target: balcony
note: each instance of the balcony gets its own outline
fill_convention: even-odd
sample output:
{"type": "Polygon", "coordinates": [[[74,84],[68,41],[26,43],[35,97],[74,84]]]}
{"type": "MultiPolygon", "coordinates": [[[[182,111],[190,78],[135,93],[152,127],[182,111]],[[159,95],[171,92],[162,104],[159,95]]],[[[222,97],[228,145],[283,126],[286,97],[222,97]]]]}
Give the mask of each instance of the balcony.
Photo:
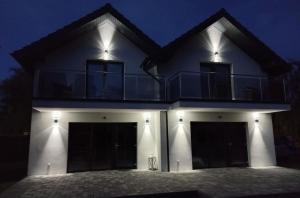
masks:
{"type": "Polygon", "coordinates": [[[241,75],[233,74],[227,75],[222,73],[206,72],[178,72],[169,78],[167,83],[168,89],[168,101],[189,100],[203,100],[209,101],[213,100],[218,101],[234,101],[257,102],[268,102],[283,103],[287,102],[286,97],[286,90],[284,80],[273,79],[261,76],[241,75]]]}
{"type": "Polygon", "coordinates": [[[60,71],[41,71],[36,72],[35,83],[34,98],[43,99],[81,99],[119,101],[154,101],[158,102],[165,101],[165,80],[157,76],[156,79],[148,75],[138,74],[123,74],[111,72],[95,71],[91,72],[66,70],[60,71]]]}
{"type": "Polygon", "coordinates": [[[286,90],[284,81],[261,76],[239,75],[235,74],[227,75],[221,73],[205,72],[200,73],[194,72],[179,72],[175,74],[168,79],[158,76],[154,77],[142,74],[123,74],[112,72],[94,71],[90,72],[82,71],[65,70],[61,71],[39,70],[35,76],[35,83],[34,98],[39,99],[53,99],[96,100],[119,101],[143,101],[150,102],[171,103],[180,100],[211,101],[228,101],[251,102],[259,102],[286,103],[286,90]]]}

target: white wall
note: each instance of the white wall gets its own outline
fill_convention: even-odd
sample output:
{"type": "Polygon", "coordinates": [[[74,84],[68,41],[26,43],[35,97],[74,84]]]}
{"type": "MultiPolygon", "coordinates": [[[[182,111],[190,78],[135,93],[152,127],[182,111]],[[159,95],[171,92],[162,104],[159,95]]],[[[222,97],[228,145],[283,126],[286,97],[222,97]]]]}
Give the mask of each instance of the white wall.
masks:
{"type": "Polygon", "coordinates": [[[188,171],[192,170],[192,158],[191,141],[190,122],[193,121],[216,122],[247,122],[248,127],[247,134],[248,162],[250,167],[259,167],[272,166],[276,165],[276,158],[275,154],[273,132],[271,114],[236,113],[205,113],[186,111],[183,112],[183,124],[179,124],[178,119],[177,111],[173,110],[168,112],[169,134],[170,171],[188,171]],[[254,122],[256,118],[260,121],[258,123],[254,122]],[[179,170],[177,166],[177,161],[179,161],[179,170]],[[221,115],[222,119],[217,118],[221,115]]]}
{"type": "Polygon", "coordinates": [[[125,37],[125,36],[115,29],[114,25],[108,20],[106,20],[98,26],[98,28],[93,29],[81,35],[77,38],[65,44],[60,48],[52,52],[46,57],[44,61],[37,63],[36,68],[68,69],[75,70],[85,70],[86,64],[87,59],[103,59],[119,61],[124,62],[125,68],[125,73],[144,73],[142,69],[139,67],[142,62],[147,55],[140,49],[125,37]],[[107,57],[104,52],[105,48],[109,51],[107,57]]]}
{"type": "Polygon", "coordinates": [[[141,170],[148,169],[148,156],[151,155],[158,157],[158,164],[160,164],[160,139],[159,135],[160,133],[158,112],[154,112],[150,113],[150,124],[145,126],[144,113],[138,113],[75,113],[61,112],[61,115],[57,125],[53,121],[53,117],[51,112],[42,112],[33,111],[32,116],[30,146],[28,171],[28,175],[62,174],[66,173],[67,167],[68,137],[68,132],[69,122],[138,122],[137,133],[137,168],[141,170]],[[50,163],[51,167],[48,167],[48,163],[50,163]],[[105,116],[105,121],[103,118],[105,116]]]}
{"type": "Polygon", "coordinates": [[[196,35],[192,37],[184,44],[178,48],[175,53],[171,58],[166,64],[159,65],[158,69],[160,74],[168,76],[173,74],[179,71],[193,71],[200,72],[200,62],[206,62],[215,61],[214,52],[218,51],[217,62],[221,62],[228,63],[232,64],[232,73],[237,74],[264,75],[264,73],[261,69],[260,65],[243,51],[228,39],[225,35],[212,25],[207,29],[202,32],[197,33],[196,35]]]}

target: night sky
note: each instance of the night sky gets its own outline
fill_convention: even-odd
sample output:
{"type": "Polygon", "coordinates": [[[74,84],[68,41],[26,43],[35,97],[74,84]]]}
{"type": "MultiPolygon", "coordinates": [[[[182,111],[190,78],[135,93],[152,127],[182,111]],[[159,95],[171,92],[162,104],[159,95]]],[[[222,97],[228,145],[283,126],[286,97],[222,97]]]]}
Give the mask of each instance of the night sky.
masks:
{"type": "Polygon", "coordinates": [[[9,68],[19,66],[9,54],[9,53],[26,45],[62,27],[99,8],[108,2],[110,3],[127,18],[155,41],[162,46],[168,43],[210,16],[223,7],[249,30],[281,56],[286,59],[293,59],[300,60],[300,0],[233,0],[229,1],[213,0],[208,0],[204,1],[200,0],[115,0],[111,1],[93,0],[0,0],[0,80],[6,78],[9,74],[9,68]]]}

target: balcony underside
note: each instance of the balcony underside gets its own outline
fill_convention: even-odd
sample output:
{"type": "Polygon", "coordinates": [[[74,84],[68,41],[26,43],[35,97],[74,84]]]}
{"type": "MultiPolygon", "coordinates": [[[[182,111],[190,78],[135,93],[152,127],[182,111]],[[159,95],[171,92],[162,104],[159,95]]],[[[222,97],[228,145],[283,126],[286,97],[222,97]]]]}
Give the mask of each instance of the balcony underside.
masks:
{"type": "Polygon", "coordinates": [[[178,101],[171,104],[171,109],[181,109],[194,111],[211,112],[253,112],[270,113],[290,110],[290,105],[288,104],[276,103],[256,103],[252,102],[232,101],[228,102],[216,101],[178,101]]]}
{"type": "Polygon", "coordinates": [[[290,110],[290,104],[274,103],[258,103],[250,102],[228,101],[225,102],[221,101],[191,101],[183,100],[172,103],[151,102],[133,101],[98,101],[76,100],[39,100],[35,99],[32,104],[33,108],[41,112],[46,111],[57,111],[83,112],[124,111],[155,111],[178,110],[186,110],[204,112],[253,112],[270,113],[290,110]]]}
{"type": "Polygon", "coordinates": [[[164,110],[168,109],[169,105],[169,104],[158,102],[153,102],[131,101],[101,101],[79,100],[46,100],[42,99],[40,100],[34,99],[32,105],[33,108],[39,111],[48,111],[61,110],[79,112],[96,112],[105,110],[109,111],[120,110],[164,110]]]}

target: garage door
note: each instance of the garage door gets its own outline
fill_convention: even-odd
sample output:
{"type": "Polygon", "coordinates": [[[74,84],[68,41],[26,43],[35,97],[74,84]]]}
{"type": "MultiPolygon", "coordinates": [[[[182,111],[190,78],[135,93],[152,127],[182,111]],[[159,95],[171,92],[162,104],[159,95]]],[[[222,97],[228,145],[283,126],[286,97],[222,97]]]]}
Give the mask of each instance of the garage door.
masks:
{"type": "Polygon", "coordinates": [[[137,140],[136,123],[70,123],[69,126],[68,160],[68,172],[116,169],[132,169],[136,168],[136,144],[137,140]]]}
{"type": "Polygon", "coordinates": [[[241,166],[248,166],[247,152],[246,129],[246,123],[218,122],[191,122],[192,155],[193,161],[193,169],[206,168],[228,167],[241,166]]]}

